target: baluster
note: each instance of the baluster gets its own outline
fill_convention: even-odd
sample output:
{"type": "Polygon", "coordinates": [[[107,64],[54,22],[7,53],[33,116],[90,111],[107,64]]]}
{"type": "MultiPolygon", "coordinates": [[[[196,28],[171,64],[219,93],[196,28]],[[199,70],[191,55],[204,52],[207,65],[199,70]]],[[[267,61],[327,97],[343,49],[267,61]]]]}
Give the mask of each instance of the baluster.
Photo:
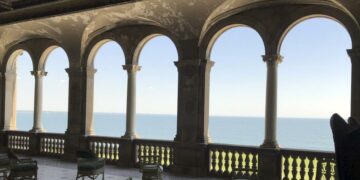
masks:
{"type": "Polygon", "coordinates": [[[216,163],[217,165],[216,160],[217,160],[216,155],[216,151],[217,150],[213,149],[210,154],[211,154],[211,162],[212,170],[212,174],[215,174],[216,172],[216,163]]]}
{"type": "Polygon", "coordinates": [[[219,175],[223,175],[225,171],[224,168],[224,160],[223,149],[220,149],[219,152],[219,172],[218,170],[219,175]]]}
{"type": "Polygon", "coordinates": [[[119,143],[116,143],[115,146],[115,160],[119,160],[119,145],[120,147],[119,143]]]}
{"type": "Polygon", "coordinates": [[[65,148],[65,139],[62,139],[62,154],[64,154],[65,148]]]}
{"type": "Polygon", "coordinates": [[[59,154],[59,139],[55,138],[55,154],[59,154]]]}
{"type": "Polygon", "coordinates": [[[257,157],[256,153],[253,153],[252,156],[252,162],[251,160],[252,167],[251,165],[252,176],[253,178],[256,174],[257,170],[257,157]]]}
{"type": "Polygon", "coordinates": [[[164,159],[163,162],[164,160],[164,166],[170,166],[171,163],[169,159],[170,157],[169,158],[170,155],[169,150],[170,152],[170,147],[164,146],[166,147],[162,147],[162,151],[164,159]]]}
{"type": "Polygon", "coordinates": [[[53,152],[53,140],[51,138],[47,138],[49,143],[49,147],[48,145],[49,150],[49,154],[52,154],[53,152]]]}
{"type": "Polygon", "coordinates": [[[41,138],[41,144],[42,150],[41,150],[45,155],[46,151],[46,140],[43,136],[43,138],[41,138]]]}
{"type": "Polygon", "coordinates": [[[14,149],[19,149],[18,141],[20,141],[18,139],[20,138],[18,136],[14,136],[14,149]]]}
{"type": "Polygon", "coordinates": [[[337,172],[335,171],[337,171],[336,167],[336,163],[335,159],[331,158],[330,165],[331,163],[331,175],[332,179],[336,180],[334,179],[336,179],[337,172]]]}
{"type": "Polygon", "coordinates": [[[236,151],[231,151],[232,156],[231,157],[231,167],[232,171],[230,172],[235,173],[237,172],[235,172],[236,166],[236,151]]]}
{"type": "Polygon", "coordinates": [[[100,159],[101,158],[103,158],[103,144],[100,140],[98,143],[98,147],[99,149],[98,150],[100,159]]]}
{"type": "Polygon", "coordinates": [[[44,145],[45,151],[44,149],[45,153],[47,153],[49,152],[49,150],[48,137],[47,139],[45,136],[44,141],[44,145]]]}
{"type": "Polygon", "coordinates": [[[110,146],[111,148],[110,147],[111,160],[114,161],[115,159],[115,144],[113,141],[110,145],[112,146],[110,146]]]}
{"type": "Polygon", "coordinates": [[[149,146],[149,159],[151,160],[148,160],[152,163],[155,163],[155,159],[154,154],[155,156],[154,151],[154,146],[150,145],[149,146]]]}
{"type": "Polygon", "coordinates": [[[174,151],[173,147],[169,147],[169,164],[172,165],[175,163],[173,162],[174,156],[173,158],[174,155],[173,151],[174,151]]]}
{"type": "Polygon", "coordinates": [[[25,145],[24,141],[25,143],[25,137],[23,136],[19,136],[19,138],[18,145],[20,150],[26,150],[25,145]]]}
{"type": "Polygon", "coordinates": [[[284,160],[284,167],[283,165],[284,169],[284,179],[282,180],[290,180],[289,175],[290,171],[289,166],[290,166],[289,161],[290,156],[283,155],[285,156],[283,156],[284,160]]]}
{"type": "Polygon", "coordinates": [[[142,149],[141,145],[137,145],[138,154],[137,152],[138,156],[138,160],[141,164],[142,163],[142,159],[139,158],[143,155],[141,154],[142,152],[141,147],[142,149]]]}
{"type": "Polygon", "coordinates": [[[228,175],[230,175],[229,168],[229,155],[227,151],[225,150],[223,151],[224,157],[224,165],[223,163],[224,167],[223,174],[228,175]]]}
{"type": "Polygon", "coordinates": [[[107,148],[106,150],[107,146],[107,143],[106,142],[102,142],[102,158],[107,159],[107,148]]]}
{"type": "Polygon", "coordinates": [[[110,145],[109,142],[105,142],[105,159],[111,159],[109,149],[110,149],[110,145]]]}
{"type": "Polygon", "coordinates": [[[326,179],[329,180],[330,180],[331,176],[331,164],[330,161],[331,163],[330,159],[325,158],[327,159],[325,159],[324,157],[324,161],[326,162],[326,179]]]}

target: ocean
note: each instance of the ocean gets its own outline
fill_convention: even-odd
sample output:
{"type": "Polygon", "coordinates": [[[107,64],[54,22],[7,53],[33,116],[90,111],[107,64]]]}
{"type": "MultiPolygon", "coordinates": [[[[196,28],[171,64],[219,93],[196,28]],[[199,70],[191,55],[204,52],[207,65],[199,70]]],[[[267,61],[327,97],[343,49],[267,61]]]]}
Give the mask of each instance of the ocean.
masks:
{"type": "MultiPolygon", "coordinates": [[[[285,148],[292,148],[312,150],[317,150],[334,151],[334,146],[330,126],[329,119],[292,118],[278,118],[277,137],[280,147],[285,148]]],[[[264,118],[256,117],[230,117],[212,116],[209,120],[209,132],[212,143],[218,143],[225,144],[257,146],[263,143],[264,136],[264,129],[265,123],[264,118]]],[[[167,115],[137,114],[136,131],[139,137],[143,139],[150,139],[173,140],[176,134],[176,115],[167,115]]],[[[94,130],[96,135],[103,136],[121,137],[125,132],[125,114],[115,113],[94,113],[94,130]]],[[[43,126],[47,132],[64,133],[67,127],[67,112],[43,112],[43,126]]],[[[33,112],[29,111],[17,111],[17,130],[22,130],[27,131],[32,128],[33,120],[33,112]]]]}

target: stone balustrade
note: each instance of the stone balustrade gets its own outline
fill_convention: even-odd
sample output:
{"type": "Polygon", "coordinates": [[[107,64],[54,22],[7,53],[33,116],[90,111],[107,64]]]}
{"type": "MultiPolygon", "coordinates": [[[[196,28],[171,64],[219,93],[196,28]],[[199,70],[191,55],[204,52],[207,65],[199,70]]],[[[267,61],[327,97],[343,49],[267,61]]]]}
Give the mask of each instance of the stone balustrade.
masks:
{"type": "MultiPolygon", "coordinates": [[[[84,140],[87,147],[101,158],[106,159],[107,163],[117,165],[124,164],[128,164],[127,168],[138,168],[141,161],[156,161],[163,166],[165,171],[170,171],[174,164],[175,155],[174,151],[179,143],[172,141],[138,139],[130,140],[122,138],[112,137],[86,136],[84,140]],[[125,151],[130,150],[130,153],[125,151]]],[[[259,158],[264,151],[264,149],[258,147],[217,144],[209,144],[203,147],[207,157],[208,176],[213,177],[228,178],[234,175],[241,178],[252,179],[256,179],[261,171],[259,164],[259,158]]],[[[281,163],[275,168],[281,172],[281,180],[293,180],[297,179],[306,180],[318,179],[333,180],[338,179],[336,168],[335,154],[332,152],[303,150],[295,149],[280,149],[281,163]]],[[[18,153],[29,155],[35,155],[48,157],[61,158],[66,155],[64,150],[65,148],[65,134],[47,133],[35,133],[19,131],[7,131],[5,134],[6,146],[18,153]]]]}

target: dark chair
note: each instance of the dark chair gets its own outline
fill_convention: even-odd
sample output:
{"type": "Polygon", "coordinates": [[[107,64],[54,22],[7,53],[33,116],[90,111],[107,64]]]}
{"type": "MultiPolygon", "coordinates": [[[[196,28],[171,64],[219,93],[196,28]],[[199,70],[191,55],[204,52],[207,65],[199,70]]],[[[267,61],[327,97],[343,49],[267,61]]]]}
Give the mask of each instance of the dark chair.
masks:
{"type": "Polygon", "coordinates": [[[161,165],[161,160],[160,156],[140,156],[139,158],[140,168],[140,172],[142,172],[143,173],[142,180],[162,180],[162,175],[163,169],[161,165]]]}
{"type": "Polygon", "coordinates": [[[30,159],[31,158],[25,159],[21,159],[14,153],[9,149],[7,152],[8,157],[10,161],[10,173],[8,177],[11,180],[20,178],[21,179],[37,179],[37,174],[38,168],[37,161],[30,159]]]}
{"type": "Polygon", "coordinates": [[[331,118],[330,122],[334,140],[336,156],[336,160],[339,178],[341,180],[356,180],[360,179],[360,127],[353,118],[349,118],[349,124],[345,122],[345,120],[337,114],[334,114],[331,118]]]}
{"type": "Polygon", "coordinates": [[[96,154],[95,154],[90,151],[79,151],[77,152],[78,162],[78,170],[76,179],[79,179],[81,176],[83,180],[85,178],[83,177],[88,177],[93,180],[94,180],[100,175],[102,175],[102,179],[104,180],[105,179],[104,174],[105,164],[105,160],[101,158],[98,158],[96,154]]]}
{"type": "Polygon", "coordinates": [[[10,171],[11,166],[10,165],[10,160],[7,154],[2,152],[0,154],[0,179],[7,179],[8,175],[10,171]]]}

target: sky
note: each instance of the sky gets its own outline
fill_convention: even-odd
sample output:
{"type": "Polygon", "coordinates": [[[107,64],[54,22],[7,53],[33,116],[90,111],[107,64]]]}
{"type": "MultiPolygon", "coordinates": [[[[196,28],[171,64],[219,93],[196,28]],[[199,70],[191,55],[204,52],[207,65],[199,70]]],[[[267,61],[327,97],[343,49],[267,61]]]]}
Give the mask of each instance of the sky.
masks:
{"type": "MultiPolygon", "coordinates": [[[[284,39],[281,50],[284,61],[279,65],[278,92],[278,117],[289,117],[328,118],[332,113],[337,112],[345,117],[350,115],[350,98],[351,62],[345,50],[351,48],[351,40],[345,28],[335,21],[321,18],[316,18],[304,21],[293,28],[284,39]]],[[[235,27],[222,34],[216,42],[211,53],[211,59],[216,63],[211,71],[210,90],[210,115],[217,116],[245,116],[264,117],[265,112],[266,66],[261,57],[264,53],[264,46],[260,37],[253,29],[246,27],[235,27]]],[[[137,112],[148,114],[177,114],[177,89],[178,73],[174,63],[178,58],[176,48],[170,39],[164,36],[159,36],[149,41],[141,52],[139,63],[143,68],[137,74],[137,112]]],[[[126,106],[127,73],[122,68],[125,62],[121,47],[114,42],[109,42],[102,46],[95,57],[95,67],[98,71],[95,76],[94,112],[116,112],[125,113],[126,106]]],[[[44,79],[44,111],[67,111],[68,91],[68,76],[65,70],[69,65],[67,55],[61,48],[57,48],[49,56],[46,65],[46,70],[48,74],[44,79]]],[[[17,110],[33,110],[34,78],[30,73],[32,67],[29,55],[25,52],[22,56],[18,57],[18,82],[17,110]]]]}

